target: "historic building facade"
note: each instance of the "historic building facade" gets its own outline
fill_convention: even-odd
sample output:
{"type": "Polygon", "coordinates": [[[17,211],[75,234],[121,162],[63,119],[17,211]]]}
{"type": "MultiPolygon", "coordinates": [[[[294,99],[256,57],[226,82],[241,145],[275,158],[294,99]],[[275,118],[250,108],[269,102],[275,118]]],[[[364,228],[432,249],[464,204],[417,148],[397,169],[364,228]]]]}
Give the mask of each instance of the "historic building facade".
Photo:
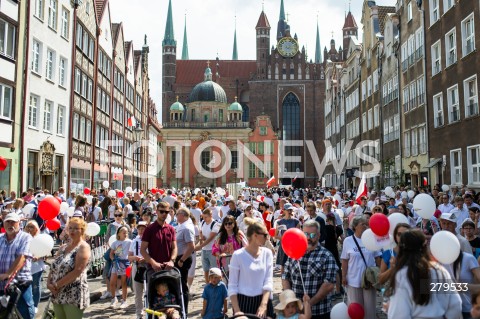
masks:
{"type": "MultiPolygon", "coordinates": [[[[323,135],[323,124],[324,68],[320,61],[307,61],[305,48],[300,46],[285,18],[283,0],[280,4],[280,15],[276,30],[272,30],[266,12],[261,12],[255,30],[257,54],[255,60],[227,60],[212,59],[212,64],[204,60],[177,60],[177,43],[174,37],[172,7],[169,3],[163,46],[163,79],[162,112],[163,124],[161,145],[165,155],[165,162],[161,180],[163,184],[174,185],[170,174],[178,175],[179,185],[219,185],[224,182],[245,180],[249,185],[264,186],[270,175],[275,175],[279,183],[287,184],[293,182],[298,186],[314,186],[318,178],[305,141],[312,141],[316,154],[322,159],[324,152],[323,135]],[[299,140],[299,145],[285,147],[284,156],[299,156],[300,162],[283,162],[276,146],[270,152],[273,159],[267,161],[263,170],[245,160],[244,165],[231,169],[224,177],[213,180],[202,180],[198,168],[192,168],[185,164],[186,160],[193,163],[194,150],[184,151],[182,161],[177,160],[175,146],[167,146],[168,141],[177,137],[183,139],[184,133],[194,141],[209,136],[209,140],[220,139],[224,131],[229,132],[227,140],[238,139],[247,143],[256,154],[263,156],[268,144],[261,145],[258,141],[271,139],[281,141],[299,140]],[[232,105],[239,108],[238,113],[230,114],[232,105]],[[277,44],[270,46],[271,37],[277,44]],[[206,85],[213,87],[207,90],[206,85]],[[204,70],[210,70],[208,75],[204,70]]],[[[237,149],[239,160],[243,157],[241,151],[237,149]]],[[[207,154],[202,160],[207,165],[207,154]]]]}

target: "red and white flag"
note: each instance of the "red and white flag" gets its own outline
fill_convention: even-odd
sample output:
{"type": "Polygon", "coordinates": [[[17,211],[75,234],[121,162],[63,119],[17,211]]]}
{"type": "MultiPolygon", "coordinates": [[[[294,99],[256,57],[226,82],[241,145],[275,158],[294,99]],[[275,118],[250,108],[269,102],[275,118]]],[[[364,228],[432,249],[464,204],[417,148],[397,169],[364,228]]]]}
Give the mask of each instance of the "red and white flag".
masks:
{"type": "Polygon", "coordinates": [[[428,185],[428,181],[427,177],[423,177],[423,186],[427,186],[428,185]]]}
{"type": "Polygon", "coordinates": [[[267,187],[269,188],[274,184],[276,180],[274,176],[272,176],[267,182],[267,187]]]}
{"type": "Polygon", "coordinates": [[[127,119],[127,125],[130,127],[135,127],[137,124],[137,122],[134,116],[131,116],[133,117],[127,119]]]}
{"type": "Polygon", "coordinates": [[[298,177],[298,175],[297,175],[293,178],[292,183],[296,181],[298,177]]]}
{"type": "Polygon", "coordinates": [[[361,205],[361,197],[363,196],[367,196],[368,191],[367,188],[365,174],[363,174],[362,177],[360,184],[359,184],[356,196],[356,200],[357,204],[361,205]]]}

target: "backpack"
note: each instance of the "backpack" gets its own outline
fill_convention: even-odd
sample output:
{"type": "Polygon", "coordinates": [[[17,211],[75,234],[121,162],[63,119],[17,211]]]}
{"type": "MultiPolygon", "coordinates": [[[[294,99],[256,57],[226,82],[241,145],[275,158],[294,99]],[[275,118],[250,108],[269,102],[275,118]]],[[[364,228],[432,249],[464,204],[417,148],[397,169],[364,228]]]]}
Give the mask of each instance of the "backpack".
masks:
{"type": "MultiPolygon", "coordinates": [[[[216,223],[216,222],[217,221],[213,220],[210,226],[210,230],[212,231],[214,226],[216,223]]],[[[205,223],[205,221],[202,221],[201,226],[202,229],[205,223]]]]}

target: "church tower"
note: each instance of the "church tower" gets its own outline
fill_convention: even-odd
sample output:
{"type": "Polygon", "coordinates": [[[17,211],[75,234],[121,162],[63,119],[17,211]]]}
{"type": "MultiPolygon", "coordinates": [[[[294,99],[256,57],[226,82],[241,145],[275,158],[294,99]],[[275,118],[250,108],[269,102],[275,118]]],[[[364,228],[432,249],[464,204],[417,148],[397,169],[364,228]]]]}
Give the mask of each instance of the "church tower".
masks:
{"type": "Polygon", "coordinates": [[[342,27],[343,33],[343,60],[345,61],[348,56],[349,51],[349,47],[350,37],[354,37],[358,39],[358,27],[349,7],[349,11],[345,18],[345,20],[343,28],[342,27]]]}
{"type": "Polygon", "coordinates": [[[290,27],[287,22],[285,17],[284,2],[285,1],[281,0],[280,9],[279,20],[277,26],[277,33],[276,38],[277,36],[277,42],[282,38],[286,36],[290,36],[290,27]]]}
{"type": "Polygon", "coordinates": [[[267,64],[269,52],[270,40],[270,25],[266,15],[263,8],[256,26],[256,51],[257,77],[260,79],[267,79],[267,64]]]}
{"type": "Polygon", "coordinates": [[[175,82],[176,68],[176,54],[177,44],[174,36],[173,21],[171,0],[169,0],[167,18],[164,36],[162,43],[162,78],[163,82],[162,91],[162,121],[168,121],[168,107],[174,98],[173,86],[175,82]]]}

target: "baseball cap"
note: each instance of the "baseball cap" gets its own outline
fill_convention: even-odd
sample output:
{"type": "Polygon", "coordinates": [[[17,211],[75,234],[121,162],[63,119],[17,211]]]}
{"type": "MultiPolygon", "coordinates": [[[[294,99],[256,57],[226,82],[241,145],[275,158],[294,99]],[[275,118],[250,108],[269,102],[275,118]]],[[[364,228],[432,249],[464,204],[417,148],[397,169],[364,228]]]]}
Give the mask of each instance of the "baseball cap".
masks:
{"type": "Polygon", "coordinates": [[[141,226],[146,227],[147,226],[147,222],[145,221],[139,221],[137,225],[137,228],[141,226]]]}
{"type": "Polygon", "coordinates": [[[83,217],[83,215],[81,211],[75,211],[73,215],[71,216],[74,217],[83,217]]]}
{"type": "Polygon", "coordinates": [[[290,203],[286,203],[285,205],[284,203],[284,210],[294,209],[293,208],[293,207],[290,203]]]}
{"type": "Polygon", "coordinates": [[[457,223],[457,215],[456,217],[455,213],[443,213],[440,218],[446,220],[450,221],[451,222],[457,223]]]}
{"type": "Polygon", "coordinates": [[[19,222],[20,220],[20,218],[18,214],[14,213],[10,213],[5,217],[4,221],[7,222],[5,221],[10,221],[19,222]]]}
{"type": "Polygon", "coordinates": [[[192,199],[191,204],[194,205],[198,204],[198,200],[193,200],[192,199]]]}
{"type": "Polygon", "coordinates": [[[215,275],[216,276],[222,277],[222,274],[220,269],[216,267],[214,267],[209,270],[209,276],[215,275]]]}
{"type": "Polygon", "coordinates": [[[232,197],[231,195],[225,198],[225,202],[234,201],[233,195],[232,197]]]}

